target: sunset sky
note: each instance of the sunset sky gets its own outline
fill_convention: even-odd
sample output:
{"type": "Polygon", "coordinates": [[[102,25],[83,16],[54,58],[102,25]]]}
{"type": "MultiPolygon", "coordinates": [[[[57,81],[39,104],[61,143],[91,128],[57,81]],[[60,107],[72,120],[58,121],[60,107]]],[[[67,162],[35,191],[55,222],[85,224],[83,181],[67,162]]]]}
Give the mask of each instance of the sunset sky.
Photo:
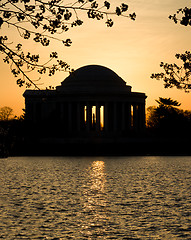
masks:
{"type": "MultiPolygon", "coordinates": [[[[181,108],[191,110],[191,93],[186,93],[180,90],[172,89],[164,89],[162,82],[151,79],[150,76],[153,73],[161,72],[160,63],[161,61],[170,63],[174,63],[176,60],[174,56],[177,53],[183,53],[191,48],[191,27],[186,27],[174,24],[173,21],[168,19],[168,16],[175,13],[177,9],[187,6],[191,7],[190,0],[166,0],[162,1],[156,0],[131,0],[127,1],[121,1],[129,5],[129,12],[136,12],[137,16],[136,21],[132,21],[127,18],[118,17],[114,17],[114,26],[111,28],[107,28],[104,21],[100,22],[87,18],[85,14],[80,15],[84,23],[81,27],[71,29],[71,30],[59,37],[64,39],[71,38],[73,42],[72,46],[68,48],[63,46],[61,42],[52,42],[49,48],[41,46],[29,40],[21,40],[24,46],[26,51],[30,51],[36,54],[40,53],[45,60],[47,55],[50,51],[58,51],[60,58],[70,64],[72,68],[76,69],[84,65],[95,64],[106,66],[114,71],[127,82],[127,84],[132,86],[132,91],[136,91],[145,92],[147,96],[147,106],[156,105],[155,99],[162,97],[170,97],[182,103],[181,108]]],[[[19,88],[16,84],[16,80],[10,72],[9,66],[2,61],[3,57],[0,55],[1,82],[0,80],[0,107],[7,106],[11,107],[16,115],[22,114],[22,108],[24,108],[24,99],[21,95],[25,92],[25,87],[19,88]]],[[[43,84],[41,88],[51,85],[56,86],[60,84],[68,74],[63,72],[57,74],[52,77],[45,76],[42,80],[43,84]]],[[[8,30],[12,37],[12,41],[16,40],[21,41],[16,36],[16,31],[8,30]]],[[[119,0],[115,0],[110,3],[115,6],[120,4],[119,0]]],[[[3,35],[6,29],[3,29],[3,35]]]]}

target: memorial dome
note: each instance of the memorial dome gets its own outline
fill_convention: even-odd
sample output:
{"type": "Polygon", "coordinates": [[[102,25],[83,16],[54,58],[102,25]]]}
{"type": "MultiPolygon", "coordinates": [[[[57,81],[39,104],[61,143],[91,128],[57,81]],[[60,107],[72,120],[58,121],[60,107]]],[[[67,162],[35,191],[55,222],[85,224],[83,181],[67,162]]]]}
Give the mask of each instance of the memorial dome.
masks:
{"type": "Polygon", "coordinates": [[[59,91],[68,91],[91,92],[95,92],[95,93],[99,92],[124,91],[130,91],[131,87],[126,85],[126,82],[113,71],[110,69],[106,67],[98,65],[88,65],[80,68],[76,70],[67,77],[61,84],[61,86],[58,86],[57,89],[59,91]]]}

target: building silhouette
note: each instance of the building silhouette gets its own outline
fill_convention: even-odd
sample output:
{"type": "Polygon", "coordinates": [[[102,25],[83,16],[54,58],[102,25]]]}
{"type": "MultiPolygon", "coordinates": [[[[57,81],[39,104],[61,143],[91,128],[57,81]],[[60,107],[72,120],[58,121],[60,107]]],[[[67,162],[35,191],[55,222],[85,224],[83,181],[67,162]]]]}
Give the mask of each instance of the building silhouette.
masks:
{"type": "Polygon", "coordinates": [[[31,133],[49,137],[52,136],[66,138],[73,138],[77,137],[84,138],[90,138],[94,137],[101,138],[107,137],[112,138],[133,136],[133,134],[142,133],[145,128],[145,102],[146,96],[144,93],[134,92],[131,91],[131,86],[126,85],[126,82],[113,71],[105,67],[97,65],[90,65],[79,68],[72,73],[58,86],[53,90],[26,90],[24,94],[25,99],[26,119],[31,129],[31,133]]]}

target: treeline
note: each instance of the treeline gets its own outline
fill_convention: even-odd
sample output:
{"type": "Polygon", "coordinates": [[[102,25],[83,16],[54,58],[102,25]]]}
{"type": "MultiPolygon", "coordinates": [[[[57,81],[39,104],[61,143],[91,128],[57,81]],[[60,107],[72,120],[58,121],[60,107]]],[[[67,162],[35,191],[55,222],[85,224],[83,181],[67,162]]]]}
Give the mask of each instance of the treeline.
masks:
{"type": "Polygon", "coordinates": [[[5,106],[0,108],[0,157],[5,157],[9,155],[12,151],[12,149],[18,144],[16,143],[22,144],[22,143],[24,139],[26,129],[25,126],[25,121],[24,114],[18,117],[13,114],[13,109],[9,107],[5,106]]]}
{"type": "Polygon", "coordinates": [[[175,100],[173,100],[170,98],[161,98],[160,96],[159,100],[155,100],[158,104],[158,106],[152,106],[147,109],[147,133],[149,133],[155,136],[172,137],[188,137],[191,133],[191,111],[185,110],[180,109],[180,103],[175,100]]]}

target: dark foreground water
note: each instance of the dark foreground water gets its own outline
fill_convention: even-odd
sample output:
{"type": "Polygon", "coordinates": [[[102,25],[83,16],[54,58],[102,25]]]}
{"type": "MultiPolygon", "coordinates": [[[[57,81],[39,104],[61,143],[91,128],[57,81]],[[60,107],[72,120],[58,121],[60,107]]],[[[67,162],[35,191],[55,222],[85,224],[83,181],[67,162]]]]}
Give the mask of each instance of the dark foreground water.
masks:
{"type": "Polygon", "coordinates": [[[14,157],[6,159],[0,159],[0,239],[113,239],[191,239],[191,157],[112,157],[105,158],[79,157],[14,157]]]}

